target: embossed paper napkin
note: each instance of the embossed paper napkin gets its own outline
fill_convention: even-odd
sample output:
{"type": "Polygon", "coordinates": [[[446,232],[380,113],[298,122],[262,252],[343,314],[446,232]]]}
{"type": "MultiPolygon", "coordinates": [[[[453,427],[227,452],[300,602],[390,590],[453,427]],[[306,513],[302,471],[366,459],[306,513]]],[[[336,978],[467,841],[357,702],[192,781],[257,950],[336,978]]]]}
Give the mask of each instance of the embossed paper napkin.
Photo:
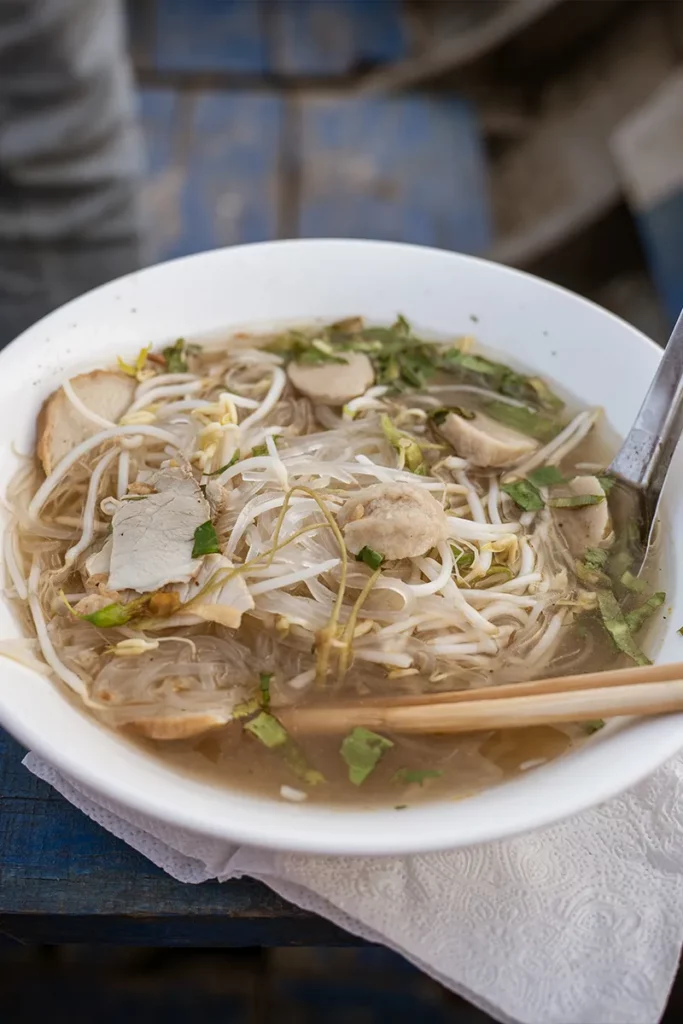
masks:
{"type": "Polygon", "coordinates": [[[107,804],[30,753],[23,763],[87,815],[181,881],[195,883],[214,878],[223,881],[245,875],[261,880],[292,902],[324,916],[353,933],[396,950],[433,977],[500,1020],[522,1024],[656,1024],[664,1010],[683,942],[683,758],[676,759],[630,792],[606,804],[546,830],[492,844],[432,855],[394,858],[332,858],[270,852],[203,838],[107,804]]]}

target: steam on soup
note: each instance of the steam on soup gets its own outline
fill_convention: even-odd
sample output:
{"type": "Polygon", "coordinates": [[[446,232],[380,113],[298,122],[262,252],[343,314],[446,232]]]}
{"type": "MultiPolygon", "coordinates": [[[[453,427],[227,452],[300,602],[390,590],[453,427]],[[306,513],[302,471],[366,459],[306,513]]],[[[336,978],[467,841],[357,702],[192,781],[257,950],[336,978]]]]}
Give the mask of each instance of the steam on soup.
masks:
{"type": "Polygon", "coordinates": [[[14,517],[6,548],[10,588],[43,670],[69,689],[103,722],[138,738],[173,764],[212,780],[290,799],[406,806],[433,795],[463,795],[556,757],[602,724],[423,738],[383,735],[359,728],[345,737],[297,735],[295,713],[282,725],[283,708],[311,703],[494,685],[551,674],[599,667],[619,656],[643,663],[637,635],[665,597],[647,593],[631,573],[632,538],[614,535],[606,498],[610,485],[596,428],[598,409],[571,413],[547,383],[473,351],[469,339],[446,342],[419,339],[402,317],[392,326],[367,326],[359,319],[264,337],[238,337],[202,348],[179,341],[158,353],[144,348],[132,362],[73,377],[48,399],[39,418],[36,454],[15,477],[9,495],[14,517]]]}

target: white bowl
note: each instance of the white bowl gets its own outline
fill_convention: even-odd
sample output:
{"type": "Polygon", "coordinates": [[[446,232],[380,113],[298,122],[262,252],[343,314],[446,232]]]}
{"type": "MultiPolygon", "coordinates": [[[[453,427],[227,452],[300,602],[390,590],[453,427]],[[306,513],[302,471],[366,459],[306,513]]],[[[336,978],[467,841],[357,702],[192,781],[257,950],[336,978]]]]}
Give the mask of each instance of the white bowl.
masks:
{"type": "MultiPolygon", "coordinates": [[[[340,240],[313,240],[262,244],[215,251],[164,264],[114,282],[80,298],[42,320],[0,354],[0,484],[3,488],[17,465],[13,449],[31,451],[36,414],[43,399],[67,372],[111,362],[116,353],[132,354],[141,345],[228,328],[297,319],[336,319],[356,313],[385,323],[401,311],[420,328],[444,334],[473,333],[483,343],[553,379],[588,404],[605,406],[611,427],[621,436],[628,430],[658,362],[659,349],[635,329],[587,301],[540,280],[485,261],[445,252],[398,244],[340,240]]],[[[254,845],[325,854],[397,854],[421,852],[485,842],[546,825],[609,798],[647,775],[683,746],[683,715],[634,722],[601,733],[581,749],[553,763],[466,800],[437,802],[406,810],[353,811],[292,804],[221,789],[189,779],[102,726],[70,702],[45,678],[7,660],[0,662],[0,722],[23,743],[102,797],[177,826],[254,845]]],[[[683,646],[675,628],[683,623],[683,600],[679,593],[683,559],[683,523],[671,515],[671,536],[658,587],[667,591],[669,610],[658,638],[660,660],[680,660],[683,646]]],[[[683,484],[680,450],[667,487],[668,506],[679,500],[683,484]]],[[[0,622],[1,637],[19,635],[6,604],[0,622]]]]}

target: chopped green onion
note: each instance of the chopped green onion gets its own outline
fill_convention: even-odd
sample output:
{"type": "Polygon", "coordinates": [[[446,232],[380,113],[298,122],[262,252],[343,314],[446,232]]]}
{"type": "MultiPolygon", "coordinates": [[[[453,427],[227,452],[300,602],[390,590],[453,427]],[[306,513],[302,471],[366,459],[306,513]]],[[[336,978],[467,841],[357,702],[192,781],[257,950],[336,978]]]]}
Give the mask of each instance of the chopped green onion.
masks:
{"type": "Polygon", "coordinates": [[[220,553],[220,547],[215,528],[210,519],[195,529],[194,538],[194,543],[192,551],[192,558],[198,558],[209,554],[220,553]]]}
{"type": "Polygon", "coordinates": [[[463,549],[454,544],[451,544],[451,550],[453,557],[455,566],[461,571],[471,568],[474,562],[474,552],[470,549],[463,549]]]}
{"type": "Polygon", "coordinates": [[[168,373],[187,373],[188,367],[185,352],[185,339],[179,338],[174,344],[163,349],[163,356],[165,360],[168,373]]]}
{"type": "Polygon", "coordinates": [[[364,563],[373,570],[378,570],[384,561],[384,557],[385,556],[368,546],[364,546],[356,555],[356,560],[364,563]]]}
{"type": "Polygon", "coordinates": [[[342,742],[340,752],[349,769],[349,779],[355,785],[361,785],[373,771],[386,750],[394,746],[393,742],[378,734],[362,727],[356,727],[342,742]]]}
{"type": "Polygon", "coordinates": [[[137,600],[128,604],[112,603],[97,611],[90,614],[78,616],[84,621],[86,621],[99,628],[111,628],[124,625],[129,622],[140,609],[140,604],[137,600]]]}
{"type": "Polygon", "coordinates": [[[666,596],[665,592],[657,592],[641,605],[626,614],[625,619],[628,628],[634,633],[638,632],[642,627],[648,618],[652,616],[664,603],[666,596]]]}
{"type": "Polygon", "coordinates": [[[425,780],[432,778],[438,778],[443,775],[443,771],[439,770],[423,770],[402,768],[397,771],[393,777],[393,781],[405,784],[418,784],[422,786],[425,780]]]}
{"type": "Polygon", "coordinates": [[[398,454],[403,456],[404,462],[408,470],[416,473],[423,465],[424,461],[421,447],[415,439],[397,428],[388,415],[384,414],[379,420],[385,437],[389,444],[396,450],[398,454]]]}
{"type": "Polygon", "coordinates": [[[583,728],[588,735],[591,735],[603,728],[606,722],[602,719],[585,721],[581,724],[583,728]]]}
{"type": "Polygon", "coordinates": [[[260,673],[259,677],[260,699],[262,708],[266,711],[268,711],[270,706],[270,684],[273,677],[273,673],[260,673]]]}
{"type": "Polygon", "coordinates": [[[547,503],[550,507],[557,508],[567,508],[569,509],[587,507],[599,504],[606,499],[603,495],[594,495],[586,494],[584,495],[574,495],[549,499],[547,503]]]}
{"type": "Polygon", "coordinates": [[[544,502],[538,490],[532,483],[527,480],[520,480],[513,483],[505,484],[501,485],[501,489],[512,498],[515,503],[521,508],[526,511],[536,511],[544,508],[544,502]]]}
{"type": "Polygon", "coordinates": [[[550,465],[540,467],[528,473],[527,478],[535,487],[544,487],[551,486],[565,482],[565,478],[557,467],[550,465]]]}
{"type": "Polygon", "coordinates": [[[605,475],[601,475],[597,477],[597,478],[602,488],[606,495],[608,495],[614,486],[616,482],[615,478],[605,475]]]}
{"type": "Polygon", "coordinates": [[[225,464],[218,469],[212,472],[204,475],[211,477],[220,475],[228,469],[235,465],[240,458],[240,454],[239,450],[236,450],[229,462],[225,464]]]}
{"type": "Polygon", "coordinates": [[[259,457],[268,455],[268,449],[266,444],[263,443],[253,447],[250,454],[250,457],[259,457]]]}
{"type": "Polygon", "coordinates": [[[602,590],[597,593],[599,608],[604,626],[614,642],[616,647],[639,665],[646,665],[651,664],[650,660],[640,649],[633,637],[631,627],[627,621],[615,597],[610,591],[602,590]]]}

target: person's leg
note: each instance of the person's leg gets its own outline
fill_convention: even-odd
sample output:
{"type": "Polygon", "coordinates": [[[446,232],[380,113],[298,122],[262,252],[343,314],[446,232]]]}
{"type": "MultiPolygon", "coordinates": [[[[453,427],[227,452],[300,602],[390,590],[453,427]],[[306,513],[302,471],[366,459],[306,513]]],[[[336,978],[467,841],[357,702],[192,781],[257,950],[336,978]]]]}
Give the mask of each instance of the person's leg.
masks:
{"type": "Polygon", "coordinates": [[[141,168],[141,147],[135,120],[131,74],[126,52],[122,12],[117,0],[1,0],[0,5],[0,347],[53,308],[88,289],[138,267],[142,258],[137,192],[141,168]]]}

